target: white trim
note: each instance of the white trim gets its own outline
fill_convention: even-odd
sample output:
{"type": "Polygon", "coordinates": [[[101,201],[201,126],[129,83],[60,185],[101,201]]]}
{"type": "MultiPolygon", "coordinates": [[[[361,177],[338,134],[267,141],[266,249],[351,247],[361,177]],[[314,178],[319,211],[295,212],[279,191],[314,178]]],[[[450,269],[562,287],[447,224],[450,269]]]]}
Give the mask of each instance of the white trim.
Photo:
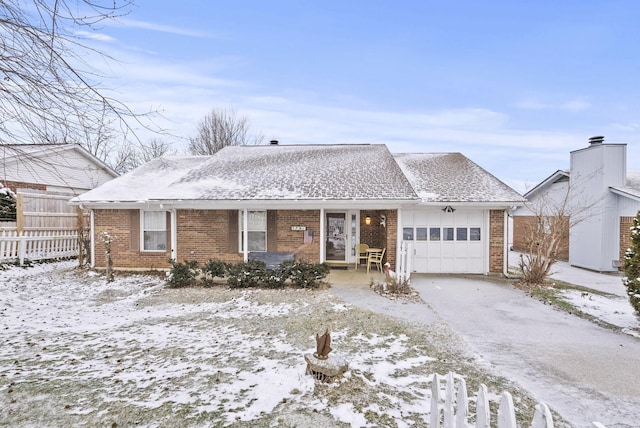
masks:
{"type": "MultiPolygon", "coordinates": [[[[243,242],[242,248],[243,250],[243,258],[244,262],[248,262],[248,233],[241,234],[243,242]]],[[[247,231],[248,227],[248,209],[246,208],[242,210],[242,229],[246,231],[247,231]]]]}
{"type": "Polygon", "coordinates": [[[171,246],[171,259],[175,261],[179,260],[178,259],[177,244],[177,209],[170,209],[171,233],[171,240],[170,238],[171,246]]]}
{"type": "MultiPolygon", "coordinates": [[[[396,258],[395,272],[400,272],[400,259],[399,255],[402,244],[403,243],[402,238],[402,209],[396,210],[397,216],[397,222],[396,229],[397,227],[396,236],[396,254],[395,260],[396,258]]],[[[410,255],[407,250],[406,258],[413,257],[413,254],[410,255]]]]}
{"type": "Polygon", "coordinates": [[[325,215],[325,208],[320,208],[320,234],[319,238],[320,242],[320,263],[324,263],[326,261],[325,246],[325,239],[326,241],[325,230],[326,226],[325,225],[326,220],[325,215]]]}
{"type": "Polygon", "coordinates": [[[505,277],[508,277],[508,253],[509,255],[508,246],[508,213],[505,209],[503,212],[503,273],[505,277]]]}
{"type": "Polygon", "coordinates": [[[490,210],[484,210],[485,224],[485,252],[484,259],[485,257],[484,270],[484,275],[488,275],[490,271],[490,266],[491,262],[490,257],[491,238],[490,219],[490,210]]]}

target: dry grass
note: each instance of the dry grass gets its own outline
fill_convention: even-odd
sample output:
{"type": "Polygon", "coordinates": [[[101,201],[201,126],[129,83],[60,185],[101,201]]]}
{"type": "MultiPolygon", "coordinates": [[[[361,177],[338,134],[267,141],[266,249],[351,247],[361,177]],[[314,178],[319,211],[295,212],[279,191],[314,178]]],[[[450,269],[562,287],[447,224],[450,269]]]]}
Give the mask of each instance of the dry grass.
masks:
{"type": "MultiPolygon", "coordinates": [[[[483,382],[494,392],[512,391],[521,419],[530,421],[534,403],[518,387],[480,367],[446,324],[416,326],[346,305],[326,290],[231,290],[223,287],[167,289],[156,279],[134,275],[110,288],[86,291],[96,280],[83,272],[65,273],[49,278],[48,283],[66,281],[74,285],[47,291],[50,303],[60,309],[34,307],[21,324],[0,317],[0,328],[6,330],[0,340],[0,425],[11,426],[229,426],[350,426],[335,419],[332,409],[347,407],[372,426],[427,425],[429,375],[453,371],[466,377],[470,392],[483,382]],[[304,372],[303,354],[315,348],[314,336],[327,328],[332,332],[334,352],[349,360],[351,369],[342,381],[331,384],[314,383],[304,372]],[[49,329],[47,319],[29,322],[41,312],[53,318],[49,329]],[[276,400],[262,412],[259,403],[268,398],[276,400]],[[69,320],[58,320],[56,313],[69,320]],[[85,290],[82,296],[74,287],[85,290]]],[[[13,289],[16,304],[30,295],[24,279],[16,279],[13,289]]],[[[7,306],[0,314],[11,315],[12,308],[7,306]]]]}

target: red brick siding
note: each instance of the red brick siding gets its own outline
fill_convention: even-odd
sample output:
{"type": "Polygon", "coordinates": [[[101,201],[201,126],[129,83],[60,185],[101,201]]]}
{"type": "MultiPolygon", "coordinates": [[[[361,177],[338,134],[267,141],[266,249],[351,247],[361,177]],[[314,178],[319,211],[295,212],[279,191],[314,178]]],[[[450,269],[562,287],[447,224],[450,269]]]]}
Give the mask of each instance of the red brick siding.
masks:
{"type": "Polygon", "coordinates": [[[29,183],[23,182],[5,181],[1,181],[5,188],[6,187],[10,189],[16,193],[18,188],[22,188],[38,190],[46,191],[47,186],[45,184],[29,183]]]}
{"type": "Polygon", "coordinates": [[[142,252],[136,249],[132,249],[131,241],[140,238],[131,235],[131,229],[138,230],[138,226],[132,227],[131,222],[132,217],[137,219],[137,216],[132,216],[132,211],[138,210],[116,210],[100,209],[94,211],[95,241],[95,255],[96,267],[103,268],[106,266],[105,248],[104,244],[100,238],[104,232],[108,232],[111,236],[113,240],[111,246],[111,256],[114,268],[119,269],[134,269],[138,268],[155,269],[165,269],[169,267],[168,260],[170,256],[170,250],[163,252],[142,252]]]}
{"type": "MultiPolygon", "coordinates": [[[[532,234],[537,221],[537,216],[513,216],[513,250],[521,252],[527,252],[527,241],[532,234]]],[[[568,261],[569,257],[569,219],[566,217],[566,226],[563,239],[558,248],[558,252],[557,256],[559,260],[568,261]]]]}
{"type": "Polygon", "coordinates": [[[624,260],[625,254],[627,249],[631,247],[631,236],[630,229],[633,224],[634,217],[620,217],[619,226],[619,240],[620,244],[619,255],[620,266],[619,270],[624,270],[624,260]]]}
{"type": "Polygon", "coordinates": [[[504,253],[504,211],[500,210],[490,210],[489,253],[489,271],[492,273],[499,273],[503,272],[505,254],[504,253]]]}
{"type": "Polygon", "coordinates": [[[237,245],[234,247],[230,246],[229,237],[229,227],[238,227],[238,225],[229,225],[229,216],[227,210],[177,210],[177,255],[179,260],[195,260],[204,263],[211,259],[229,262],[238,262],[243,260],[242,254],[237,252],[237,245]]]}
{"type": "Polygon", "coordinates": [[[360,243],[366,244],[370,247],[377,248],[386,248],[384,261],[390,263],[394,268],[396,255],[397,237],[397,210],[362,210],[360,213],[360,243]],[[381,226],[382,215],[386,216],[386,227],[381,226]],[[367,216],[371,217],[371,223],[369,226],[364,222],[367,216]]]}

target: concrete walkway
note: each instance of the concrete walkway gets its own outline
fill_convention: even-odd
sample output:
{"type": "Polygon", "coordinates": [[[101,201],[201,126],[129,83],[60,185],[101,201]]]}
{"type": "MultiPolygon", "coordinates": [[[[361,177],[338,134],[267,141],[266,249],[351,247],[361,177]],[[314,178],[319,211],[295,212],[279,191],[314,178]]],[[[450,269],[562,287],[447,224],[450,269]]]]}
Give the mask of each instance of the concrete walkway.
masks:
{"type": "MultiPolygon", "coordinates": [[[[409,321],[427,324],[444,321],[465,340],[476,354],[481,364],[486,364],[491,370],[516,382],[538,399],[543,401],[576,427],[588,427],[593,420],[603,423],[608,427],[640,427],[640,385],[638,371],[640,367],[640,340],[624,334],[604,329],[592,323],[553,308],[527,296],[506,282],[478,276],[441,276],[413,275],[412,285],[427,303],[406,303],[388,300],[377,295],[365,285],[333,283],[333,293],[354,305],[409,321]]],[[[576,283],[572,276],[570,283],[576,283]]]]}

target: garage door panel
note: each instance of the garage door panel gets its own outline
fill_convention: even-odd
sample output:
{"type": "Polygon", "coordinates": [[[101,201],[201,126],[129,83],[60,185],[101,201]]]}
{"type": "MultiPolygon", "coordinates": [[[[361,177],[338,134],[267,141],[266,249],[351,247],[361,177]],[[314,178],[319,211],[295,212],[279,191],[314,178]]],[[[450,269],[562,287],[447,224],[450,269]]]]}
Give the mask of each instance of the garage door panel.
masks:
{"type": "Polygon", "coordinates": [[[469,210],[459,209],[452,213],[445,213],[441,210],[412,210],[408,212],[403,211],[402,218],[402,227],[414,228],[412,243],[414,247],[412,267],[415,272],[441,273],[484,273],[486,264],[485,255],[486,232],[484,228],[485,211],[479,210],[469,210]],[[444,240],[446,232],[443,228],[453,228],[454,240],[444,240]],[[480,240],[470,240],[476,237],[478,228],[480,232],[480,240]],[[430,233],[432,228],[440,231],[439,235],[430,233]],[[475,228],[472,235],[471,228],[475,228]],[[419,235],[421,240],[417,239],[419,235]]]}

